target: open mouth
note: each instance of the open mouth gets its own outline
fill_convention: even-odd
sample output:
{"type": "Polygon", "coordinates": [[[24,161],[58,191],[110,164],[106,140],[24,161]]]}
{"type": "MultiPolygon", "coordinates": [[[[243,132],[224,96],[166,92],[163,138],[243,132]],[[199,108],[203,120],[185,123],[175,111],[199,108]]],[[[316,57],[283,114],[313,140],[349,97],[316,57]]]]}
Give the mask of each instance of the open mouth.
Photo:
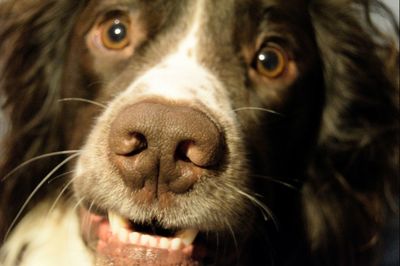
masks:
{"type": "Polygon", "coordinates": [[[138,224],[126,219],[115,213],[109,211],[106,215],[99,215],[91,213],[86,210],[82,210],[82,231],[84,239],[97,256],[96,261],[100,259],[101,264],[111,265],[201,265],[207,254],[205,247],[198,230],[193,228],[181,229],[176,228],[170,229],[161,227],[155,220],[146,224],[138,224]]]}

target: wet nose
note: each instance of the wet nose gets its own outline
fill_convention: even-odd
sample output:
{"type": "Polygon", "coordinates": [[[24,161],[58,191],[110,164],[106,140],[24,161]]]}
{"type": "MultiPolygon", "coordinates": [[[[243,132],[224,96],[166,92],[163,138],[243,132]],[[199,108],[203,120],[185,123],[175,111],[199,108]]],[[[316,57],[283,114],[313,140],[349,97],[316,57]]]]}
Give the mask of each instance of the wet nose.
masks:
{"type": "Polygon", "coordinates": [[[109,140],[110,157],[113,164],[128,184],[136,189],[143,188],[147,181],[158,186],[163,185],[169,191],[176,193],[182,193],[186,192],[209,171],[220,164],[224,153],[225,147],[223,135],[215,123],[204,113],[196,109],[186,106],[149,102],[141,102],[130,106],[119,113],[111,125],[109,140]]]}

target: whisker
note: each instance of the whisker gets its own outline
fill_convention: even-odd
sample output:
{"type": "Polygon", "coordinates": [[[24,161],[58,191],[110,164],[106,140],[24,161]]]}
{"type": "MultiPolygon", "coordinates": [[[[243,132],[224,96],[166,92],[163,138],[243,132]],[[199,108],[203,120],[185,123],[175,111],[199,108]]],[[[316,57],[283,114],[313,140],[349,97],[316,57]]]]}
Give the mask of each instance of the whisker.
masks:
{"type": "Polygon", "coordinates": [[[66,150],[64,151],[53,152],[49,153],[40,155],[30,159],[22,163],[16,167],[12,170],[0,180],[3,182],[20,169],[25,166],[33,162],[41,159],[59,155],[72,154],[76,154],[80,152],[80,150],[66,150]]]}
{"type": "Polygon", "coordinates": [[[225,219],[225,222],[229,230],[232,237],[233,243],[234,241],[234,245],[236,252],[236,254],[239,254],[239,248],[237,240],[234,232],[231,225],[227,219],[225,219]]]}
{"type": "Polygon", "coordinates": [[[284,186],[294,190],[297,191],[301,190],[300,189],[301,182],[297,180],[291,180],[292,182],[296,184],[290,184],[289,182],[276,178],[268,176],[258,175],[252,175],[253,177],[267,180],[284,186]]]}
{"type": "Polygon", "coordinates": [[[220,248],[221,250],[220,243],[220,236],[218,232],[216,234],[216,256],[214,257],[219,258],[220,256],[221,251],[220,248]]]}
{"type": "Polygon", "coordinates": [[[19,218],[33,197],[39,190],[55,172],[70,161],[79,155],[80,154],[74,154],[68,157],[51,170],[42,180],[30,194],[27,198],[8,228],[5,234],[4,240],[5,239],[6,239],[19,218]]]}
{"type": "Polygon", "coordinates": [[[62,174],[56,176],[48,181],[47,184],[49,184],[56,180],[57,179],[61,178],[70,174],[76,171],[69,171],[67,172],[66,172],[62,174]]]}
{"type": "Polygon", "coordinates": [[[94,205],[94,200],[92,200],[90,204],[87,212],[85,216],[85,221],[84,223],[88,225],[88,232],[90,233],[92,228],[92,224],[94,223],[90,222],[90,214],[94,205]]]}
{"type": "Polygon", "coordinates": [[[57,196],[50,208],[47,214],[47,218],[54,209],[58,202],[61,198],[62,196],[69,187],[70,187],[74,180],[74,178],[72,178],[63,188],[57,196]]]}
{"type": "Polygon", "coordinates": [[[76,210],[81,204],[85,199],[85,197],[82,197],[82,199],[81,197],[73,207],[72,210],[75,211],[76,211],[76,210]]]}
{"type": "Polygon", "coordinates": [[[265,108],[259,107],[255,107],[249,106],[247,107],[240,107],[233,110],[235,112],[248,110],[252,110],[261,111],[277,115],[281,116],[285,116],[283,114],[273,110],[265,108]]]}
{"type": "Polygon", "coordinates": [[[81,98],[63,98],[58,100],[59,102],[74,101],[89,103],[103,108],[105,109],[106,107],[107,106],[103,104],[92,100],[81,98]]]}
{"type": "Polygon", "coordinates": [[[246,198],[256,206],[260,208],[261,212],[263,215],[265,221],[268,221],[270,218],[278,231],[279,229],[279,227],[276,219],[271,210],[263,203],[255,197],[237,188],[230,186],[233,189],[238,193],[246,198]]]}
{"type": "MultiPolygon", "coordinates": [[[[77,209],[81,204],[84,199],[85,201],[85,197],[82,197],[77,201],[73,204],[72,200],[74,201],[77,199],[73,197],[71,199],[71,203],[70,203],[72,207],[71,209],[70,209],[72,213],[75,213],[77,209]]],[[[73,219],[69,220],[69,225],[70,231],[75,231],[75,229],[72,229],[75,227],[75,223],[73,219]]]]}
{"type": "Polygon", "coordinates": [[[92,210],[94,206],[94,200],[92,200],[90,206],[89,204],[88,212],[90,213],[92,210]]]}
{"type": "Polygon", "coordinates": [[[391,190],[390,184],[386,183],[384,185],[384,195],[385,197],[387,202],[390,209],[393,213],[396,213],[398,209],[398,202],[395,196],[391,190]]]}
{"type": "MultiPolygon", "coordinates": [[[[78,198],[73,198],[78,201],[72,206],[71,211],[75,213],[76,213],[76,211],[80,206],[81,204],[85,199],[84,195],[83,197],[79,198],[79,200],[76,199],[78,198]]],[[[83,221],[88,219],[87,216],[89,214],[85,214],[85,217],[80,217],[84,220],[83,221]]],[[[82,227],[83,223],[83,222],[80,222],[82,227]]],[[[71,219],[71,224],[73,224],[73,222],[71,219]]]]}

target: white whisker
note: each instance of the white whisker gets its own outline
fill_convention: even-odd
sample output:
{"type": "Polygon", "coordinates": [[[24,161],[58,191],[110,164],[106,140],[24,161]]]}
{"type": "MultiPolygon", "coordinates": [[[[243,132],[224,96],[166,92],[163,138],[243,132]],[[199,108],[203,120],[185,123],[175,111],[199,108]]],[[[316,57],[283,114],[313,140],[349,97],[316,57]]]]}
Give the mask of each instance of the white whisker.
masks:
{"type": "Polygon", "coordinates": [[[239,254],[239,248],[237,240],[235,235],[234,230],[233,230],[231,225],[227,219],[225,219],[226,223],[227,226],[229,230],[233,240],[236,251],[236,254],[239,254]]]}
{"type": "Polygon", "coordinates": [[[90,234],[92,227],[92,223],[90,221],[90,216],[89,216],[92,209],[94,205],[94,200],[92,200],[89,206],[88,211],[85,216],[85,220],[84,222],[87,226],[88,224],[88,231],[90,234]]]}
{"type": "MultiPolygon", "coordinates": [[[[73,212],[77,211],[76,210],[80,205],[85,198],[86,197],[82,197],[72,206],[71,211],[73,212]]],[[[70,227],[69,231],[76,231],[73,229],[75,226],[75,224],[73,220],[71,219],[69,222],[69,229],[70,227]]]]}
{"type": "Polygon", "coordinates": [[[57,179],[61,178],[62,177],[66,176],[74,172],[75,171],[69,171],[67,172],[66,172],[56,176],[53,178],[49,180],[48,181],[47,183],[49,184],[56,180],[57,179]]]}
{"type": "MultiPolygon", "coordinates": [[[[216,234],[216,257],[219,258],[220,256],[219,257],[220,251],[220,236],[218,232],[216,234]]],[[[208,234],[208,232],[206,233],[208,234]]],[[[206,236],[208,237],[208,235],[206,236]]]]}
{"type": "Polygon", "coordinates": [[[5,234],[5,238],[3,239],[6,239],[19,218],[33,197],[39,190],[55,172],[70,161],[79,155],[80,154],[74,154],[68,157],[51,170],[42,180],[30,194],[23,204],[15,217],[8,228],[5,234]]]}
{"type": "Polygon", "coordinates": [[[80,150],[67,150],[63,151],[53,152],[37,156],[26,161],[17,166],[1,179],[1,182],[3,182],[12,175],[20,169],[25,166],[35,161],[46,158],[54,156],[70,154],[76,154],[80,152],[80,150]]]}
{"type": "Polygon", "coordinates": [[[249,110],[253,110],[266,112],[277,115],[281,116],[285,116],[283,114],[273,110],[260,107],[254,107],[250,106],[248,107],[243,107],[237,108],[233,110],[235,112],[249,110]]]}
{"type": "Polygon", "coordinates": [[[271,210],[263,203],[255,197],[235,187],[231,186],[230,186],[232,189],[249,200],[256,206],[260,208],[263,215],[265,221],[268,221],[270,218],[278,231],[279,227],[276,219],[271,210]]]}
{"type": "Polygon", "coordinates": [[[85,197],[83,197],[79,199],[73,207],[72,209],[75,210],[80,206],[83,201],[84,199],[85,201],[85,197]]]}
{"type": "Polygon", "coordinates": [[[57,196],[50,208],[47,215],[47,218],[54,209],[58,202],[61,198],[62,196],[68,188],[73,183],[74,179],[73,177],[63,188],[57,196]]]}
{"type": "Polygon", "coordinates": [[[103,104],[98,102],[82,98],[65,98],[58,100],[59,102],[74,101],[89,103],[103,108],[105,109],[106,107],[107,106],[103,104]]]}
{"type": "Polygon", "coordinates": [[[251,175],[256,178],[263,179],[270,181],[274,183],[276,183],[294,190],[297,191],[299,191],[299,187],[298,186],[300,185],[300,181],[296,180],[293,180],[293,183],[297,183],[298,185],[291,184],[283,180],[276,178],[268,176],[258,175],[251,175]]]}

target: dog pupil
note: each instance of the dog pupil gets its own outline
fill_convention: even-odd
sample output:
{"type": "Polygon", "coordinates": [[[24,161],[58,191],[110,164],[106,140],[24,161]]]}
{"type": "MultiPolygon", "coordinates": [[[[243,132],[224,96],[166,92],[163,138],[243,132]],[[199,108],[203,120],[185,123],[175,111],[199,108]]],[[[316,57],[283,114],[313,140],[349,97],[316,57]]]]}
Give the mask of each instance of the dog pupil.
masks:
{"type": "Polygon", "coordinates": [[[123,40],[126,36],[126,27],[118,22],[115,22],[110,28],[108,31],[109,38],[114,42],[119,42],[123,40]]]}
{"type": "Polygon", "coordinates": [[[276,53],[276,52],[271,51],[267,51],[260,54],[259,54],[258,58],[262,63],[262,64],[266,70],[274,70],[279,64],[279,58],[276,53]]]}

